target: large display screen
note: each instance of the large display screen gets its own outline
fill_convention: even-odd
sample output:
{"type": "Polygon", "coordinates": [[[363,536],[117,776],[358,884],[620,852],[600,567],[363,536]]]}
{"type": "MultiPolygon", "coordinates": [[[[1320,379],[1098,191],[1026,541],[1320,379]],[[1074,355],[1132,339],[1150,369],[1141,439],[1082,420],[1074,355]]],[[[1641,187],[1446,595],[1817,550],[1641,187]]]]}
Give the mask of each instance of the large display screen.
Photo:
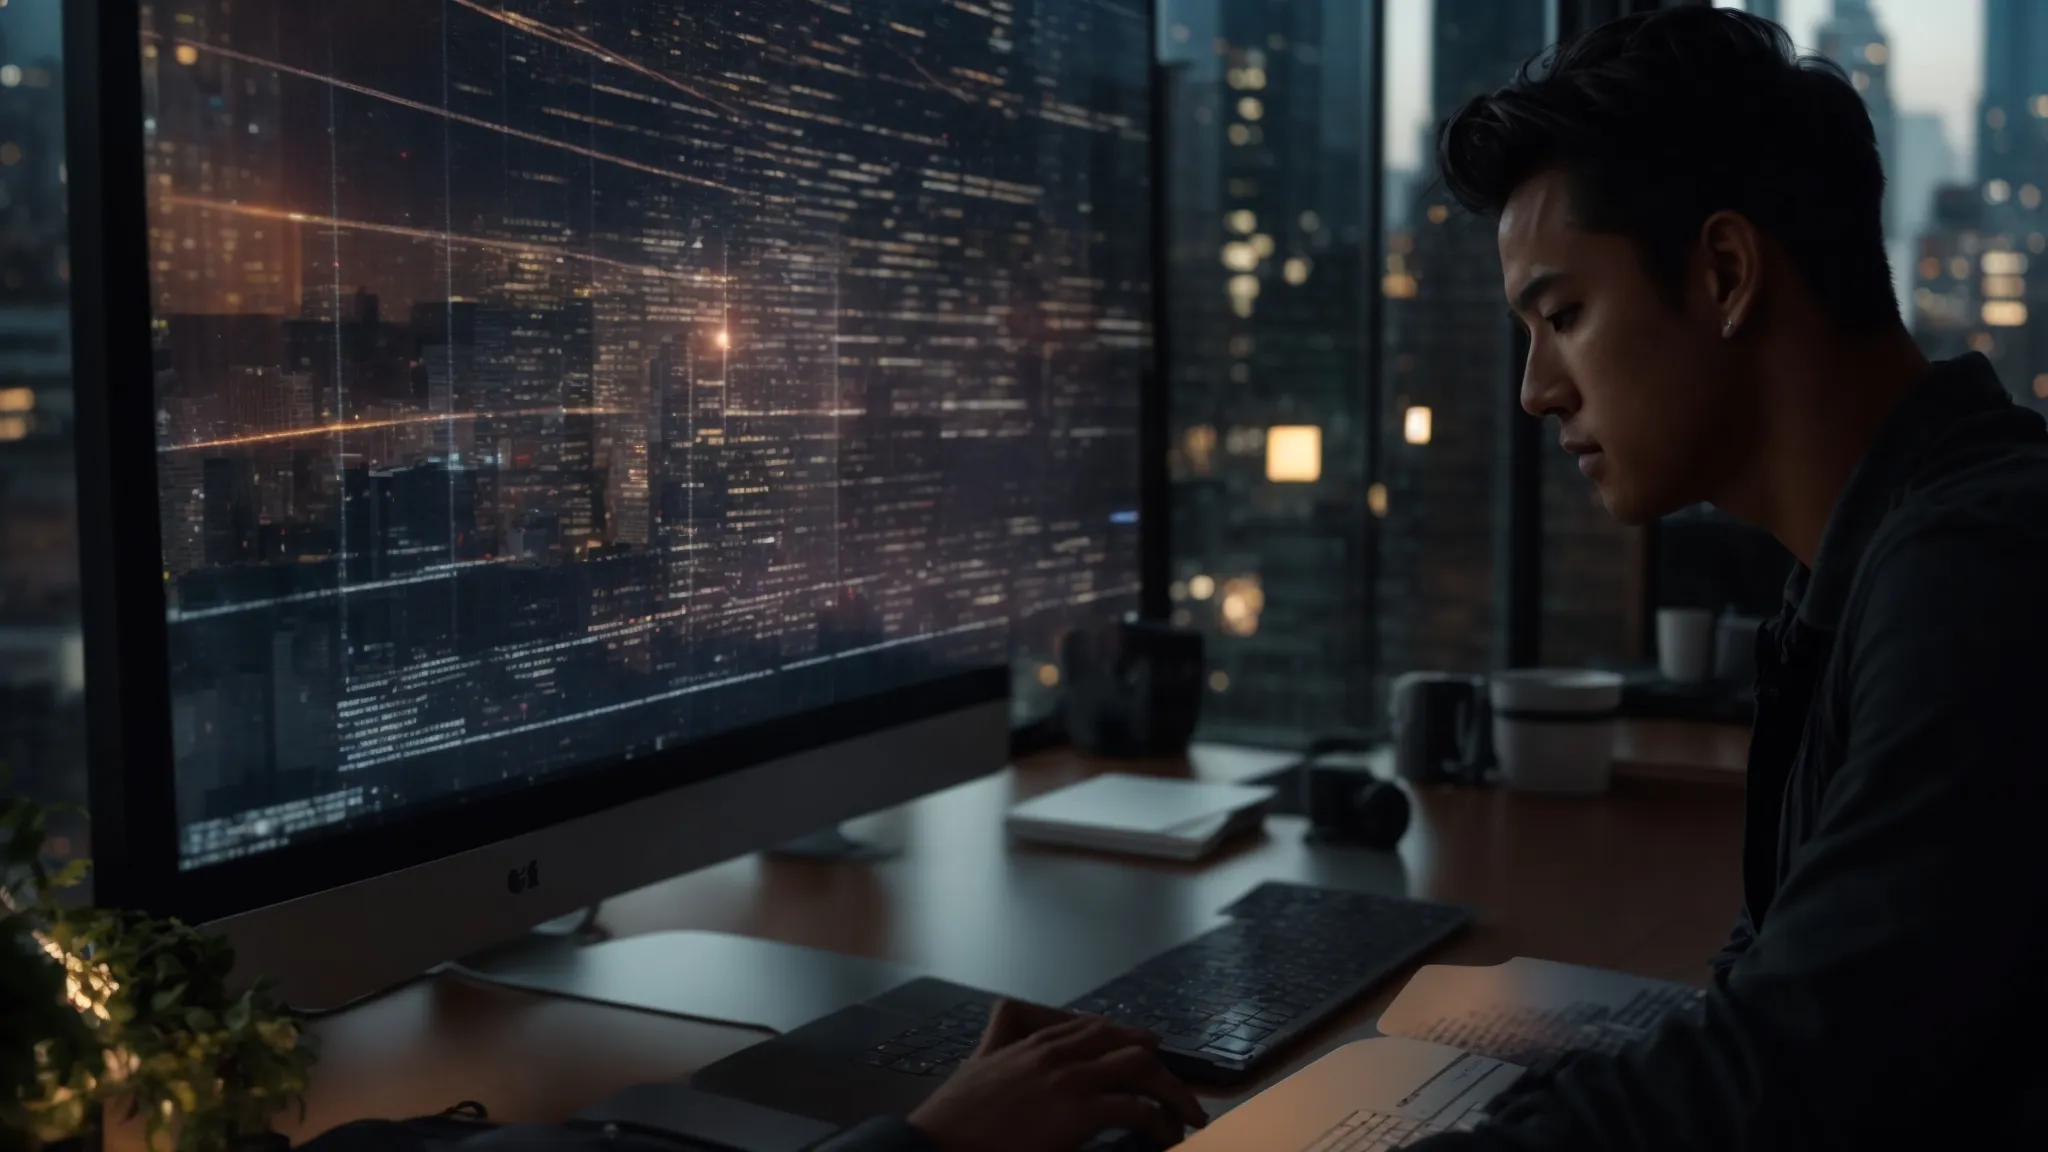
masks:
{"type": "Polygon", "coordinates": [[[168,616],[180,864],[190,869],[437,809],[1006,660],[1026,694],[1056,688],[1053,643],[1069,625],[1134,609],[1138,592],[1138,398],[1151,338],[1148,21],[1140,0],[174,0],[142,9],[159,518],[168,616]]]}

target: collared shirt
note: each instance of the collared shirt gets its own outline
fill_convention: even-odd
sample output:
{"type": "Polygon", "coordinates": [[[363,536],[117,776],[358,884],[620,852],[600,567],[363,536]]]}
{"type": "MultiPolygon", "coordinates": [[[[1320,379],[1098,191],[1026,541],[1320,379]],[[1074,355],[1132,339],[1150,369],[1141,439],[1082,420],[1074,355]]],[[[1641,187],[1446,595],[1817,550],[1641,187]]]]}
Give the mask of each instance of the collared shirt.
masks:
{"type": "Polygon", "coordinates": [[[1583,1056],[1518,1092],[1481,1131],[1422,1141],[1428,1152],[2039,1146],[2039,1109],[2048,1093],[2048,846],[2048,426],[2010,399],[1981,355],[1937,364],[1884,421],[1831,513],[1813,569],[1793,573],[1782,612],[1758,634],[1758,708],[1750,755],[1743,863],[1745,905],[1714,970],[1702,1020],[1675,1023],[1618,1057],[1583,1056]]]}

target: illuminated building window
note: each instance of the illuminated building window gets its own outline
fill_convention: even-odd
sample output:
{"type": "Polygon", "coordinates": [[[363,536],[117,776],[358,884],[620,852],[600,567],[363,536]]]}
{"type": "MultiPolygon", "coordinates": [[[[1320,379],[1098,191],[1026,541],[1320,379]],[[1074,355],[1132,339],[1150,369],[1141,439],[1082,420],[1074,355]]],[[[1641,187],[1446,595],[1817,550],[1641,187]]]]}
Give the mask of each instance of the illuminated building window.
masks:
{"type": "Polygon", "coordinates": [[[2023,207],[2030,210],[2038,208],[2041,203],[2041,190],[2035,185],[2030,183],[2022,185],[2019,194],[2019,201],[2023,207]]]}
{"type": "Polygon", "coordinates": [[[1302,231],[1312,233],[1320,231],[1322,226],[1321,217],[1314,210],[1305,210],[1299,215],[1298,224],[1302,231]]]}
{"type": "Polygon", "coordinates": [[[1275,483],[1312,483],[1320,479],[1322,460],[1322,444],[1321,427],[1312,425],[1276,426],[1268,431],[1265,438],[1267,481],[1275,483]]]}
{"type": "Polygon", "coordinates": [[[1434,224],[1440,224],[1448,219],[1449,212],[1447,206],[1440,204],[1432,204],[1427,211],[1427,219],[1434,224]]]}
{"type": "Polygon", "coordinates": [[[2011,188],[2008,182],[2002,179],[1992,179],[1985,184],[1984,194],[1988,203],[1995,204],[2002,204],[2010,198],[2011,188]]]}
{"type": "Polygon", "coordinates": [[[1261,100],[1249,96],[1240,98],[1237,104],[1237,111],[1240,118],[1247,121],[1259,121],[1263,115],[1263,106],[1261,100]]]}
{"type": "Polygon", "coordinates": [[[1225,267],[1237,272],[1250,272],[1257,268],[1259,260],[1259,252],[1250,242],[1234,241],[1223,245],[1221,252],[1221,259],[1225,267]]]}
{"type": "Polygon", "coordinates": [[[1049,688],[1056,687],[1060,681],[1060,672],[1058,666],[1048,663],[1039,665],[1037,672],[1038,682],[1043,686],[1049,688]]]}
{"type": "Polygon", "coordinates": [[[1311,269],[1310,261],[1302,257],[1291,257],[1285,263],[1283,271],[1283,277],[1288,284],[1298,286],[1304,284],[1309,277],[1311,269]]]}
{"type": "Polygon", "coordinates": [[[2048,94],[2038,94],[2031,100],[2031,109],[2036,118],[2048,118],[2048,94]]]}
{"type": "Polygon", "coordinates": [[[1879,43],[1871,43],[1865,47],[1864,55],[1867,62],[1873,65],[1881,65],[1885,63],[1888,55],[1886,45],[1879,43]]]}
{"type": "Polygon", "coordinates": [[[1989,333],[1983,332],[1975,332],[1968,337],[1967,344],[1972,350],[1988,356],[1995,351],[1995,342],[1989,333]]]}
{"type": "Polygon", "coordinates": [[[1244,124],[1231,124],[1226,133],[1229,142],[1234,146],[1245,146],[1251,139],[1250,131],[1244,124]]]}
{"type": "Polygon", "coordinates": [[[1856,91],[1863,92],[1868,89],[1870,82],[1869,75],[1861,70],[1857,70],[1851,73],[1851,82],[1856,91]]]}
{"type": "Polygon", "coordinates": [[[1374,482],[1369,487],[1367,493],[1367,500],[1368,508],[1372,515],[1378,518],[1384,518],[1387,514],[1389,505],[1388,498],[1388,490],[1385,484],[1381,482],[1374,482]]]}
{"type": "Polygon", "coordinates": [[[1390,273],[1382,279],[1382,291],[1384,296],[1391,299],[1410,299],[1417,295],[1417,282],[1414,276],[1404,273],[1390,273]]]}
{"type": "Polygon", "coordinates": [[[1988,300],[1981,307],[1981,317],[1984,323],[1993,327],[2019,327],[2026,323],[2028,312],[2025,304],[2016,300],[1988,300]]]}
{"type": "Polygon", "coordinates": [[[1256,633],[1264,602],[1262,587],[1256,575],[1228,579],[1223,586],[1219,608],[1222,626],[1226,632],[1239,637],[1248,637],[1256,633]]]}
{"type": "Polygon", "coordinates": [[[1248,235],[1254,232],[1257,226],[1257,219],[1255,214],[1249,210],[1239,209],[1229,214],[1226,218],[1226,224],[1232,231],[1242,235],[1248,235]]]}
{"type": "Polygon", "coordinates": [[[1234,313],[1241,318],[1248,318],[1252,315],[1261,287],[1258,277],[1246,274],[1241,274],[1229,278],[1228,289],[1234,313]]]}
{"type": "Polygon", "coordinates": [[[1950,262],[1949,269],[1951,277],[1957,279],[1966,279],[1970,274],[1970,263],[1965,257],[1954,257],[1950,262]]]}
{"type": "Polygon", "coordinates": [[[1980,259],[1980,268],[1988,275],[2015,275],[2024,273],[2027,268],[2027,261],[2023,254],[2007,251],[1991,251],[1983,254],[1980,259]]]}
{"type": "Polygon", "coordinates": [[[1983,295],[1989,299],[2018,299],[2024,295],[2025,282],[2023,277],[2004,275],[1985,276],[1983,283],[1983,295]]]}
{"type": "Polygon", "coordinates": [[[2048,373],[2043,373],[2035,376],[2032,382],[2032,391],[2037,398],[2048,399],[2048,373]]]}
{"type": "Polygon", "coordinates": [[[1211,576],[1204,574],[1197,574],[1191,578],[1188,584],[1189,595],[1196,601],[1206,601],[1214,595],[1215,589],[1215,581],[1211,576]]]}
{"type": "Polygon", "coordinates": [[[1403,413],[1403,436],[1405,441],[1412,445],[1428,445],[1432,438],[1432,411],[1428,406],[1409,406],[1403,413]]]}
{"type": "Polygon", "coordinates": [[[1271,236],[1260,232],[1251,238],[1250,242],[1257,255],[1261,258],[1269,257],[1273,254],[1275,247],[1274,242],[1271,236]]]}
{"type": "Polygon", "coordinates": [[[0,67],[0,86],[11,88],[18,86],[21,82],[22,72],[18,65],[8,64],[0,67]]]}
{"type": "Polygon", "coordinates": [[[32,411],[35,406],[35,393],[27,387],[13,387],[0,390],[0,413],[20,413],[32,411]]]}
{"type": "Polygon", "coordinates": [[[1212,691],[1219,694],[1227,691],[1230,685],[1230,678],[1226,672],[1220,669],[1212,672],[1209,677],[1208,682],[1212,691]]]}
{"type": "Polygon", "coordinates": [[[1942,265],[1938,257],[1928,256],[1921,260],[1919,266],[1919,274],[1921,278],[1931,280],[1939,277],[1942,265]]]}
{"type": "Polygon", "coordinates": [[[174,55],[179,64],[189,66],[196,64],[198,52],[195,46],[188,44],[181,44],[176,47],[174,55]]]}

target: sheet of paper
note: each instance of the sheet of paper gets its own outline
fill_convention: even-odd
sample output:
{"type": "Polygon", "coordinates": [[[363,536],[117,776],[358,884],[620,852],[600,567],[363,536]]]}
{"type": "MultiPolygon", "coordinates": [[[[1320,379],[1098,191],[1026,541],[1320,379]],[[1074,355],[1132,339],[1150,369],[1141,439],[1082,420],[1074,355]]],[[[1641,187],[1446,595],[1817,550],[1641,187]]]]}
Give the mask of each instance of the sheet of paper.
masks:
{"type": "Polygon", "coordinates": [[[1521,1076],[1522,1068],[1440,1045],[1380,1036],[1343,1045],[1216,1120],[1181,1146],[1189,1152],[1323,1152],[1336,1148],[1394,1147],[1431,1132],[1469,1127],[1481,1118],[1487,1103],[1521,1076]]]}
{"type": "Polygon", "coordinates": [[[1520,957],[1494,966],[1426,966],[1418,970],[1377,1024],[1382,1033],[1445,1044],[1523,1066],[1540,1067],[1574,1051],[1612,1052],[1645,1035],[1673,1016],[1697,1015],[1704,993],[1686,986],[1604,970],[1520,957]]]}

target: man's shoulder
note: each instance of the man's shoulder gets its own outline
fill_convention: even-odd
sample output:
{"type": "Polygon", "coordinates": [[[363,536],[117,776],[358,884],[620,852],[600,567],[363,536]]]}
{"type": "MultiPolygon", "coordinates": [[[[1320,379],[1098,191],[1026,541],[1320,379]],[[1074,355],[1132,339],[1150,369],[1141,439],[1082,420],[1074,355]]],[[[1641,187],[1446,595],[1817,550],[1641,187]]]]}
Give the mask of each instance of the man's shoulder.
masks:
{"type": "Polygon", "coordinates": [[[1875,603],[1881,612],[1909,612],[1918,619],[1989,620],[2004,614],[2017,625],[2022,607],[2031,610],[2044,602],[2038,590],[2048,586],[2048,437],[2038,443],[1987,444],[1958,453],[1944,467],[1901,491],[1864,551],[1849,600],[1848,616],[1861,620],[1875,603]]]}

